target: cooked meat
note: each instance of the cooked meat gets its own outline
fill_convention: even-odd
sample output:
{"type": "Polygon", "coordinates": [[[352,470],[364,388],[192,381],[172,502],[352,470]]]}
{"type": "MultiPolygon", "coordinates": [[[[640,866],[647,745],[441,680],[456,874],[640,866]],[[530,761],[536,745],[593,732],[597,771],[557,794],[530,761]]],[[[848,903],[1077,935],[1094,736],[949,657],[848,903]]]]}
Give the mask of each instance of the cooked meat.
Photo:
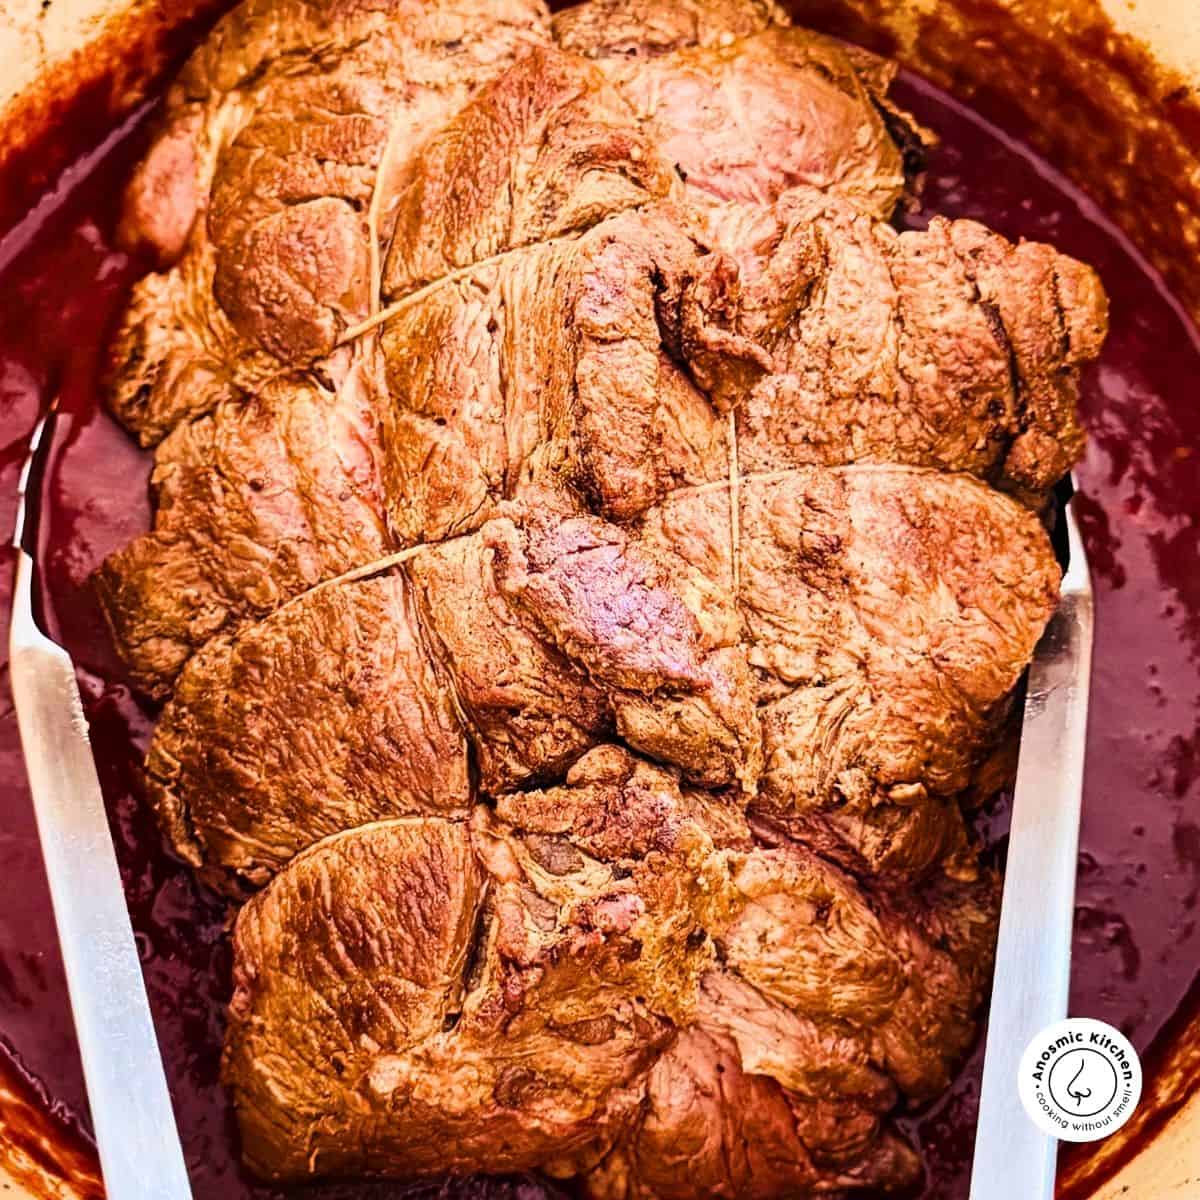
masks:
{"type": "Polygon", "coordinates": [[[1013,245],[973,222],[934,220],[928,231],[896,234],[891,228],[810,193],[793,192],[770,211],[725,204],[707,211],[708,239],[717,250],[705,263],[703,288],[722,299],[709,306],[723,312],[726,338],[718,339],[712,361],[698,364],[698,376],[718,398],[728,391],[737,403],[740,461],[751,471],[814,463],[902,461],[976,473],[1036,505],[1079,455],[1084,441],[1075,410],[1079,367],[1097,356],[1106,330],[1106,300],[1091,269],[1040,244],[1013,245]],[[747,388],[744,366],[723,352],[729,332],[746,336],[767,351],[762,378],[747,388]]]}
{"type": "Polygon", "coordinates": [[[690,779],[711,786],[736,784],[752,792],[760,767],[761,740],[749,673],[736,645],[736,616],[728,600],[700,584],[669,549],[651,556],[619,529],[591,517],[548,520],[540,513],[524,530],[503,519],[485,526],[483,533],[416,554],[407,567],[424,602],[426,620],[455,679],[461,703],[476,731],[482,787],[489,795],[560,771],[603,731],[613,727],[630,745],[684,770],[690,779]],[[599,720],[574,706],[593,696],[604,699],[599,720]]]}
{"type": "Polygon", "coordinates": [[[304,365],[330,352],[344,327],[368,316],[378,289],[379,244],[390,226],[392,202],[427,131],[453,116],[480,83],[513,63],[526,49],[549,41],[544,14],[537,0],[331,0],[248,0],[231,13],[192,57],[168,96],[161,134],[132,183],[123,227],[130,243],[147,244],[170,271],[140,284],[113,348],[112,397],[115,412],[147,443],[158,442],[180,419],[208,412],[236,386],[256,387],[283,365],[304,365]],[[179,203],[178,215],[166,221],[155,215],[164,195],[179,203]]]}
{"type": "Polygon", "coordinates": [[[427,142],[408,167],[411,180],[394,203],[394,223],[382,283],[382,299],[393,302],[453,272],[511,250],[583,231],[607,216],[669,195],[679,180],[653,140],[637,131],[627,108],[600,71],[572,55],[548,48],[534,50],[489,84],[427,142]]]}
{"type": "Polygon", "coordinates": [[[312,590],[233,641],[219,636],[191,661],[156,730],[147,762],[150,792],[176,850],[196,867],[216,862],[260,883],[304,847],[333,832],[388,817],[427,813],[466,816],[473,799],[469,779],[466,742],[447,671],[427,652],[410,587],[394,572],[371,580],[312,590]]]}
{"type": "Polygon", "coordinates": [[[528,487],[567,487],[586,496],[595,512],[621,519],[639,511],[675,486],[712,479],[726,469],[723,437],[710,406],[677,362],[666,353],[657,311],[671,304],[696,256],[692,243],[661,215],[626,214],[606,221],[577,241],[544,244],[452,277],[428,290],[385,325],[380,338],[392,408],[383,433],[390,521],[401,541],[433,541],[471,528],[528,487]]]}
{"type": "MultiPolygon", "coordinates": [[[[332,583],[308,593],[236,639],[218,638],[192,660],[157,732],[150,763],[170,831],[182,851],[255,878],[330,830],[319,823],[333,799],[308,762],[311,747],[323,772],[342,760],[330,753],[342,741],[355,768],[333,791],[364,820],[429,809],[406,806],[413,751],[372,764],[376,773],[361,777],[357,766],[378,733],[369,691],[385,680],[397,721],[413,720],[431,679],[448,698],[439,710],[473,745],[481,789],[490,796],[559,776],[590,747],[617,733],[630,745],[709,787],[736,785],[748,795],[763,837],[791,833],[852,869],[917,877],[935,868],[971,878],[974,859],[957,800],[995,743],[1009,696],[1053,607],[1057,566],[1034,516],[967,477],[903,468],[863,467],[836,473],[812,468],[741,484],[736,589],[728,488],[681,492],[633,533],[594,518],[552,515],[545,501],[521,523],[497,518],[478,533],[407,551],[383,581],[332,583]],[[279,734],[289,727],[305,753],[294,768],[264,771],[252,794],[242,772],[219,769],[221,761],[257,764],[296,752],[279,734]],[[404,677],[382,672],[378,629],[390,618],[412,661],[404,677]],[[243,808],[276,833],[277,852],[263,853],[258,829],[245,845],[243,808]],[[387,579],[401,609],[383,615],[372,602],[387,579]]],[[[444,733],[422,745],[426,757],[444,752],[444,733]]]]}
{"type": "Polygon", "coordinates": [[[547,1167],[563,1175],[588,1167],[608,1149],[636,1108],[643,1074],[696,1007],[699,978],[714,960],[711,941],[688,935],[719,918],[723,861],[671,776],[610,747],[594,751],[553,792],[514,795],[492,814],[480,809],[471,825],[432,819],[393,820],[337,835],[301,855],[241,912],[235,934],[235,987],[224,1073],[240,1109],[247,1160],[257,1173],[276,1180],[362,1170],[406,1175],[547,1167]]]}
{"type": "MultiPolygon", "coordinates": [[[[903,1093],[920,1100],[929,1098],[948,1085],[952,1065],[969,1044],[974,1031],[971,1015],[978,1003],[989,960],[994,902],[993,881],[987,876],[966,885],[939,881],[921,890],[911,888],[904,904],[893,904],[885,887],[864,896],[861,886],[794,842],[779,849],[757,851],[738,864],[732,878],[742,905],[734,922],[718,936],[724,961],[764,997],[823,1026],[831,1025],[864,1048],[867,1059],[888,1074],[903,1093]],[[939,915],[950,920],[931,937],[925,910],[932,895],[939,915]]],[[[822,1097],[837,1089],[810,1082],[805,1093],[822,1097]]],[[[795,1087],[793,1067],[788,1067],[789,1086],[795,1087]]]]}
{"type": "Polygon", "coordinates": [[[902,467],[864,466],[832,471],[810,468],[745,479],[739,489],[735,569],[728,488],[681,491],[643,523],[647,541],[669,546],[715,586],[734,587],[743,621],[747,662],[756,673],[765,762],[752,810],[858,870],[919,875],[935,864],[969,875],[973,858],[955,797],[966,788],[1000,732],[1007,697],[1019,678],[1056,603],[1058,571],[1035,516],[968,477],[902,467]]]}
{"type": "Polygon", "coordinates": [[[407,568],[429,629],[427,639],[455,676],[461,709],[473,732],[479,774],[490,793],[559,775],[587,750],[609,735],[613,714],[604,689],[589,678],[580,661],[560,652],[533,622],[522,620],[497,577],[495,555],[487,542],[519,547],[520,533],[507,522],[418,554],[407,568]]]}
{"type": "Polygon", "coordinates": [[[112,348],[111,407],[155,455],[155,528],[106,562],[97,583],[118,646],[138,687],[167,701],[148,756],[149,792],[174,847],[214,885],[247,900],[234,929],[235,984],[225,1062],[250,1167],[268,1179],[541,1170],[600,1200],[840,1195],[909,1187],[920,1164],[892,1120],[896,1106],[935,1098],[969,1046],[990,968],[998,882],[980,863],[968,811],[1011,771],[1011,696],[1055,603],[1059,571],[1041,519],[1051,487],[1081,452],[1077,384],[1106,332],[1105,296],[1092,271],[1045,245],[1013,244],[968,220],[900,234],[889,222],[919,169],[924,133],[887,98],[894,65],[790,25],[770,0],[594,0],[550,17],[538,0],[243,0],[185,66],[127,194],[121,232],[158,267],[137,286],[112,348]]]}
{"type": "MultiPolygon", "coordinates": [[[[894,1106],[897,1091],[893,1082],[871,1061],[869,1040],[845,1025],[789,1007],[769,998],[728,965],[708,972],[702,980],[698,1023],[710,1034],[735,1044],[740,1068],[747,1073],[772,1078],[797,1097],[812,1101],[825,1100],[848,1107],[853,1102],[865,1112],[874,1113],[876,1120],[894,1106]]],[[[761,853],[741,862],[742,870],[764,857],[761,853]]],[[[800,932],[812,922],[802,921],[800,932]]]]}
{"type": "Polygon", "coordinates": [[[406,546],[468,532],[523,493],[552,485],[613,520],[629,520],[678,489],[723,478],[729,472],[725,408],[733,395],[740,466],[753,474],[813,463],[904,462],[973,472],[1037,505],[1082,444],[1072,400],[1079,363],[1096,352],[1103,308],[1077,263],[1032,245],[1014,247],[968,223],[936,224],[927,234],[900,234],[824,201],[811,224],[796,224],[801,199],[793,194],[785,239],[768,252],[782,217],[778,206],[743,224],[746,209],[726,206],[712,222],[735,253],[706,254],[679,230],[674,208],[616,215],[577,240],[536,245],[426,287],[383,326],[380,341],[350,368],[338,361],[339,385],[273,384],[252,401],[225,402],[213,417],[179,427],[160,450],[161,499],[155,534],[111,559],[102,577],[104,602],[124,655],[145,691],[162,693],[190,651],[218,629],[264,614],[299,590],[379,556],[389,541],[406,546]],[[1046,312],[1036,315],[1044,350],[1025,350],[1032,305],[985,303],[970,275],[986,251],[989,292],[1049,289],[1046,312]],[[325,506],[335,533],[306,554],[304,526],[320,520],[325,506]],[[1070,317],[1054,297],[1073,288],[1085,295],[1070,317]],[[308,478],[322,456],[338,456],[314,487],[308,478]],[[295,465],[262,463],[271,443],[295,465]],[[244,567],[264,563],[268,579],[247,581],[244,567]],[[353,497],[329,497],[349,472],[353,497]],[[185,587],[162,589],[162,578],[178,578],[185,587]],[[192,469],[171,471],[185,455],[192,469]]]}
{"type": "MultiPolygon", "coordinates": [[[[147,443],[156,442],[181,419],[202,414],[239,388],[254,388],[284,365],[306,365],[329,353],[341,335],[376,311],[384,282],[392,299],[421,278],[437,278],[448,264],[469,265],[504,248],[584,227],[605,214],[663,193],[680,175],[658,142],[662,131],[578,56],[548,51],[552,31],[536,0],[376,0],[371,4],[254,0],[235,10],[190,62],[170,94],[159,138],[131,184],[123,227],[129,242],[148,246],[168,272],[140,284],[113,348],[113,410],[147,443]],[[158,214],[165,196],[178,208],[169,221],[158,214]],[[444,132],[425,144],[423,134],[446,123],[444,132]],[[459,111],[482,84],[476,104],[459,111]]],[[[900,193],[899,155],[850,59],[827,39],[788,29],[771,40],[745,48],[758,62],[748,78],[727,64],[741,53],[735,44],[685,70],[693,85],[708,89],[713,116],[786,86],[790,105],[825,117],[802,131],[802,153],[785,151],[796,130],[785,112],[774,111],[771,134],[782,148],[774,189],[798,182],[835,186],[847,194],[900,193]]],[[[767,24],[764,5],[733,0],[715,15],[719,42],[767,24]]],[[[713,130],[692,133],[691,158],[729,151],[707,145],[713,130]]],[[[701,19],[694,36],[708,44],[715,32],[701,19]]],[[[740,172],[732,158],[721,170],[730,179],[740,172]]],[[[567,50],[587,34],[563,35],[567,50]]]]}
{"type": "MultiPolygon", "coordinates": [[[[646,132],[692,190],[704,197],[768,204],[793,187],[804,186],[843,196],[870,213],[889,218],[905,188],[902,153],[888,130],[868,84],[837,43],[809,32],[775,24],[740,39],[727,34],[706,46],[691,46],[656,54],[657,46],[630,54],[628,44],[609,49],[610,33],[598,29],[600,45],[579,47],[585,53],[599,57],[646,132]]],[[[578,24],[570,30],[572,43],[585,41],[578,24]]]]}
{"type": "Polygon", "coordinates": [[[462,816],[471,801],[465,755],[470,739],[482,787],[489,796],[555,776],[612,732],[702,784],[753,789],[761,767],[761,737],[749,671],[736,645],[736,617],[728,602],[692,581],[684,563],[669,553],[648,554],[615,528],[593,518],[546,524],[543,516],[523,530],[507,519],[489,523],[480,533],[421,550],[376,578],[315,588],[235,638],[217,637],[191,661],[156,730],[148,762],[152,796],[176,849],[194,865],[228,869],[259,883],[294,854],[330,832],[393,816],[453,812],[462,816]]]}
{"type": "Polygon", "coordinates": [[[734,952],[762,943],[745,961],[754,963],[753,979],[731,963],[701,979],[698,1018],[657,1061],[646,1077],[641,1108],[616,1146],[586,1179],[587,1194],[601,1200],[685,1200],[698,1195],[738,1199],[908,1188],[920,1176],[920,1160],[885,1118],[898,1087],[917,1099],[945,1086],[947,1063],[966,1048],[973,1029],[969,1014],[978,1003],[988,971],[996,897],[993,880],[921,898],[903,915],[873,895],[868,900],[843,877],[791,849],[782,860],[769,853],[729,856],[741,901],[726,939],[734,952]],[[844,966],[886,1007],[850,1006],[838,1017],[838,977],[810,973],[844,966]],[[793,976],[812,985],[794,992],[793,976]],[[931,928],[931,911],[941,915],[939,928],[931,928]]]}
{"type": "Polygon", "coordinates": [[[584,4],[564,8],[551,19],[555,40],[565,50],[587,58],[605,60],[656,58],[674,51],[717,46],[761,32],[774,23],[787,23],[782,11],[772,0],[592,0],[584,4]]]}
{"type": "Polygon", "coordinates": [[[319,583],[386,554],[391,544],[384,522],[375,414],[367,382],[354,367],[335,392],[306,377],[280,377],[250,399],[223,402],[210,416],[178,426],[158,448],[152,483],[157,503],[155,529],[108,558],[96,576],[101,598],[116,641],[135,681],[147,694],[161,696],[193,651],[219,632],[265,614],[319,583]]]}
{"type": "MultiPolygon", "coordinates": [[[[699,235],[737,250],[709,252],[679,232],[687,217],[673,206],[614,217],[569,244],[546,245],[452,276],[387,322],[381,336],[393,413],[384,435],[393,530],[402,541],[435,540],[469,528],[539,477],[574,486],[593,509],[620,521],[634,516],[677,488],[727,474],[726,411],[735,411],[740,465],[754,473],[812,464],[899,462],[972,472],[1038,505],[1083,444],[1072,402],[1079,364],[1095,355],[1104,317],[1100,294],[1090,291],[1069,325],[1055,307],[1041,314],[1040,374],[1021,367],[1022,355],[1009,348],[1024,338],[1025,312],[1003,313],[985,299],[953,246],[978,240],[975,226],[937,224],[927,233],[902,235],[835,202],[795,194],[769,210],[729,206],[709,214],[699,235]],[[1036,463],[1026,448],[1043,447],[1036,463]]],[[[1015,247],[995,237],[991,286],[1016,291],[1033,283],[1029,267],[1036,258],[1047,289],[1085,291],[1078,264],[1035,246],[1015,247]]]]}
{"type": "MultiPolygon", "coordinates": [[[[1073,406],[1077,366],[1097,353],[1104,299],[1088,270],[1042,246],[1015,247],[967,222],[901,236],[854,205],[885,215],[899,194],[899,149],[886,137],[878,112],[890,67],[778,22],[763,5],[607,5],[602,22],[585,7],[557,17],[558,50],[538,20],[501,8],[457,40],[472,14],[467,0],[418,15],[389,0],[390,23],[337,7],[318,21],[331,56],[297,67],[275,31],[266,1],[230,20],[175,87],[162,134],[131,186],[126,223],[169,261],[180,236],[161,229],[155,199],[181,192],[196,214],[176,265],[141,284],[116,345],[114,409],[148,441],[216,405],[222,416],[167,445],[161,477],[186,445],[220,441],[225,454],[186,453],[195,468],[165,488],[154,536],[110,562],[102,591],[119,646],[144,691],[162,696],[190,652],[215,632],[261,616],[306,586],[371,560],[382,541],[406,546],[471,531],[528,486],[570,488],[585,508],[624,521],[672,491],[725,473],[726,410],[734,409],[742,466],[755,472],[820,462],[901,461],[975,472],[1037,506],[1080,448],[1073,406]],[[291,544],[280,547],[281,509],[330,503],[305,494],[303,478],[229,508],[234,459],[258,460],[261,442],[295,440],[265,379],[328,353],[348,329],[362,332],[293,389],[318,388],[325,419],[361,429],[361,455],[379,459],[382,496],[356,517],[364,530],[384,520],[390,533],[293,566],[291,544]],[[772,155],[718,168],[739,186],[708,187],[698,166],[683,184],[671,135],[641,112],[629,89],[664,97],[655,73],[676,71],[768,129],[777,115],[756,90],[808,89],[786,112],[823,115],[800,141],[842,164],[751,182],[772,155]],[[325,244],[347,219],[362,235],[366,298],[312,311],[292,289],[318,256],[323,287],[341,253],[325,244]],[[272,298],[250,315],[271,334],[265,342],[224,302],[218,267],[227,241],[236,288],[272,298]],[[331,60],[340,90],[302,137],[275,110],[329,88],[331,60]],[[406,93],[373,77],[400,54],[414,81],[406,93]],[[411,105],[428,105],[433,135],[423,144],[408,130],[411,105]],[[239,562],[269,562],[271,581],[249,589],[239,562]],[[333,321],[315,342],[292,323],[333,321]],[[321,229],[282,236],[279,221],[321,229]],[[891,190],[875,204],[867,193],[886,178],[891,190]],[[642,28],[646,45],[627,43],[627,31],[642,28]],[[337,219],[319,216],[337,195],[337,219]]],[[[799,135],[787,127],[771,135],[793,148],[799,135]]],[[[703,162],[725,161],[702,144],[703,162]]]]}
{"type": "Polygon", "coordinates": [[[731,1198],[823,1194],[836,1189],[903,1189],[919,1176],[919,1160],[886,1119],[899,1088],[917,1098],[944,1085],[947,1056],[961,1053],[973,1028],[966,1014],[977,1004],[989,967],[996,887],[991,879],[937,896],[922,896],[902,915],[816,861],[782,864],[773,855],[729,856],[741,901],[727,941],[737,947],[762,937],[765,956],[779,955],[781,968],[798,945],[806,972],[824,955],[850,964],[861,981],[874,964],[897,999],[894,1011],[877,1009],[875,1025],[857,1024],[870,1009],[854,1009],[847,1020],[829,1016],[829,984],[783,1002],[772,994],[772,981],[753,982],[728,963],[701,979],[698,1018],[650,1070],[640,1112],[616,1147],[586,1179],[588,1194],[602,1199],[680,1200],[699,1195],[731,1198]],[[929,928],[930,910],[946,915],[954,928],[929,928]],[[855,937],[864,937],[867,966],[857,965],[855,937]],[[870,906],[883,907],[883,947],[870,906]],[[896,970],[911,982],[896,989],[896,970]]]}
{"type": "Polygon", "coordinates": [[[913,1150],[890,1130],[880,1130],[876,1114],[848,1103],[808,1102],[786,1090],[769,1076],[744,1070],[736,1047],[727,1039],[694,1025],[658,1060],[648,1076],[642,1114],[632,1133],[586,1179],[587,1195],[598,1200],[686,1200],[698,1196],[738,1200],[773,1200],[779,1196],[844,1195],[853,1190],[906,1187],[920,1176],[920,1162],[913,1150]],[[823,1149],[831,1144],[843,1148],[844,1167],[823,1149]]]}
{"type": "Polygon", "coordinates": [[[675,776],[608,745],[584,756],[558,789],[507,795],[467,825],[429,818],[389,821],[333,836],[299,856],[239,915],[235,937],[235,986],[224,1074],[240,1107],[248,1161],[264,1177],[286,1180],[353,1169],[406,1175],[540,1167],[558,1175],[585,1173],[588,1193],[600,1197],[756,1196],[909,1183],[918,1160],[886,1122],[898,1088],[918,1098],[944,1083],[946,1056],[960,1053],[986,972],[993,883],[938,894],[935,935],[921,894],[903,908],[864,894],[854,882],[802,849],[755,851],[733,812],[680,788],[675,776]],[[830,968],[851,972],[845,992],[830,968]]]}

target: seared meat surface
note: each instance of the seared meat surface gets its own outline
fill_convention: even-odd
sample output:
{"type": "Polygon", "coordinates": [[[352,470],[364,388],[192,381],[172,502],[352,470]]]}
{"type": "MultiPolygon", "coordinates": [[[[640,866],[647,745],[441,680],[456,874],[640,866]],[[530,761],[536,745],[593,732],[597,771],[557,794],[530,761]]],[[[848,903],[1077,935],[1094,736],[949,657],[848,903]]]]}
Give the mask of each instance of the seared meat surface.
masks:
{"type": "Polygon", "coordinates": [[[448,1170],[543,1168],[556,1175],[581,1175],[588,1195],[608,1196],[770,1196],[912,1182],[919,1168],[914,1154],[883,1122],[898,1093],[924,1099],[946,1084],[948,1065],[966,1045],[986,973],[993,901],[991,878],[889,903],[800,846],[760,850],[733,808],[681,786],[677,774],[605,745],[584,755],[557,789],[510,794],[466,824],[426,818],[382,822],[337,835],[304,852],[241,911],[235,933],[237,964],[225,1073],[238,1103],[249,1164],[274,1179],[359,1170],[409,1175],[448,1170]],[[928,929],[930,907],[950,912],[948,935],[928,929]]]}
{"type": "Polygon", "coordinates": [[[820,846],[825,854],[855,869],[917,877],[934,867],[970,875],[974,859],[957,802],[996,732],[997,719],[1054,605],[1057,568],[1035,516],[968,477],[902,467],[860,467],[837,472],[811,468],[744,483],[739,491],[739,586],[734,593],[729,489],[682,491],[631,529],[590,517],[549,515],[543,503],[522,518],[494,519],[476,533],[409,550],[373,578],[318,586],[235,638],[216,637],[190,662],[156,732],[147,766],[177,849],[194,863],[225,867],[258,882],[329,830],[407,813],[451,810],[469,803],[462,771],[444,775],[470,744],[481,791],[491,797],[560,777],[582,753],[613,736],[698,784],[742,795],[754,817],[820,846]]]}
{"type": "Polygon", "coordinates": [[[147,694],[163,697],[192,652],[218,633],[268,613],[322,581],[384,556],[393,544],[383,517],[383,495],[370,380],[357,371],[334,390],[303,376],[280,376],[243,401],[224,401],[210,415],[178,426],[160,445],[151,484],[156,500],[155,529],[108,559],[97,574],[97,585],[118,645],[132,675],[147,694]]]}
{"type": "Polygon", "coordinates": [[[478,1167],[504,1171],[545,1165],[565,1174],[587,1167],[608,1149],[640,1103],[640,1079],[696,1008],[699,977],[714,959],[712,943],[689,937],[732,903],[701,805],[691,805],[671,775],[607,746],[581,759],[560,789],[516,795],[467,823],[411,819],[381,823],[344,833],[307,851],[242,911],[235,935],[238,961],[225,1070],[241,1111],[249,1161],[261,1174],[281,1178],[364,1169],[407,1174],[478,1167]]]}
{"type": "Polygon", "coordinates": [[[746,660],[753,671],[763,744],[763,769],[749,810],[857,871],[918,876],[933,866],[970,875],[974,858],[955,798],[967,788],[1056,600],[1058,572],[1037,517],[967,476],[881,465],[830,470],[807,468],[747,479],[739,486],[736,557],[732,548],[729,489],[682,491],[644,519],[644,535],[655,544],[671,545],[716,588],[736,586],[746,660]]]}
{"type": "Polygon", "coordinates": [[[824,1196],[909,1187],[921,1168],[891,1115],[944,1089],[971,1041],[990,970],[998,881],[980,863],[969,808],[1002,781],[1009,700],[1055,603],[1059,573],[1042,520],[1050,488],[1081,452],[1076,386],[1106,333],[1105,295],[1091,270],[1044,245],[1014,244],[970,221],[899,234],[888,221],[913,188],[922,131],[887,98],[893,65],[790,25],[768,0],[593,0],[550,17],[537,0],[243,0],[185,65],[126,197],[122,234],[154,255],[112,343],[111,408],[154,455],[155,527],[103,564],[96,585],[135,685],[165,703],[147,761],[148,790],[173,847],[213,885],[245,901],[234,926],[235,985],[224,1066],[250,1167],[268,1179],[541,1170],[603,1200],[824,1196]]]}
{"type": "Polygon", "coordinates": [[[449,678],[425,647],[410,586],[395,575],[311,591],[234,641],[216,638],[189,665],[158,726],[146,766],[150,789],[177,851],[198,868],[213,860],[259,883],[304,847],[331,833],[385,817],[421,813],[467,815],[472,802],[466,743],[449,678]]]}

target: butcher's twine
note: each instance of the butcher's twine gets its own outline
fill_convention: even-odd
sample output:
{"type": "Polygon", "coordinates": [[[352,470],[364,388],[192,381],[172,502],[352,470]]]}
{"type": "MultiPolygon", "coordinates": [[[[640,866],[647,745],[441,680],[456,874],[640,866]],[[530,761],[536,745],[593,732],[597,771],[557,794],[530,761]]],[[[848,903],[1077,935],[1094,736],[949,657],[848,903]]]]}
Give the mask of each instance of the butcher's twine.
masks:
{"type": "MultiPolygon", "coordinates": [[[[700,484],[689,485],[666,492],[657,503],[661,507],[674,500],[724,492],[730,494],[730,510],[729,523],[733,596],[735,604],[740,594],[740,492],[743,484],[779,482],[800,474],[810,468],[798,467],[742,474],[738,469],[737,435],[734,414],[730,412],[728,424],[729,473],[727,478],[700,484]]],[[[275,613],[281,612],[314,593],[343,584],[372,577],[404,563],[425,550],[445,545],[462,537],[472,536],[476,529],[434,542],[422,542],[351,569],[321,582],[289,599],[275,613]]],[[[867,464],[859,470],[905,470],[910,468],[893,464],[867,464]]],[[[846,468],[832,466],[828,471],[839,472],[846,468]]]]}
{"type": "MultiPolygon", "coordinates": [[[[418,288],[389,305],[383,305],[383,265],[381,251],[380,220],[387,173],[401,121],[392,121],[377,168],[368,209],[369,279],[369,316],[361,322],[346,329],[338,341],[339,346],[358,341],[406,309],[418,303],[434,290],[456,280],[529,251],[530,245],[516,246],[485,259],[464,266],[418,288]]],[[[735,411],[731,409],[727,421],[729,474],[726,484],[730,494],[730,542],[733,597],[735,604],[740,593],[740,478],[735,411]]],[[[405,561],[422,548],[424,543],[342,574],[311,590],[360,579],[388,569],[405,561]]],[[[583,235],[579,232],[545,240],[537,245],[544,246],[576,241],[583,235]]]]}
{"type": "Polygon", "coordinates": [[[472,277],[489,268],[526,255],[532,249],[558,246],[579,241],[584,234],[575,233],[517,246],[450,271],[431,280],[386,306],[381,306],[382,288],[382,265],[377,248],[373,255],[371,268],[373,282],[369,316],[360,322],[345,329],[336,342],[339,347],[355,342],[409,308],[419,303],[432,293],[463,278],[472,277]]]}

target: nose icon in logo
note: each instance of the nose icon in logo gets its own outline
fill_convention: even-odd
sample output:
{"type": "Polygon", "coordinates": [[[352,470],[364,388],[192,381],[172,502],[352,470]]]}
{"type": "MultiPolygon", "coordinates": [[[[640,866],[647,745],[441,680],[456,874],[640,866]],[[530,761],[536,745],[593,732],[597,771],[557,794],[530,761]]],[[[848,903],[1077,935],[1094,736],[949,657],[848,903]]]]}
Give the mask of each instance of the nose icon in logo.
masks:
{"type": "Polygon", "coordinates": [[[1093,1089],[1089,1088],[1084,1089],[1078,1086],[1081,1078],[1086,1072],[1085,1064],[1081,1061],[1077,1071],[1068,1086],[1068,1094],[1081,1108],[1085,1100],[1091,1097],[1093,1089]]]}
{"type": "Polygon", "coordinates": [[[1059,1057],[1050,1068],[1047,1083],[1052,1099],[1065,1112],[1080,1118],[1087,1118],[1103,1111],[1115,1099],[1119,1084],[1116,1068],[1106,1055],[1089,1047],[1083,1046],[1071,1050],[1059,1057]]]}

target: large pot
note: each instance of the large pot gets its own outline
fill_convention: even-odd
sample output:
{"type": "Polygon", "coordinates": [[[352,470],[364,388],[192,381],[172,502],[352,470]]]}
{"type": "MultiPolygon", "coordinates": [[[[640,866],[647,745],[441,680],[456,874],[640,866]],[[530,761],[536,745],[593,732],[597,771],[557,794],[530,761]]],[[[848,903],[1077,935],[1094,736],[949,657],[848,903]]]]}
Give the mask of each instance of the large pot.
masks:
{"type": "MultiPolygon", "coordinates": [[[[1183,307],[1200,320],[1200,9],[1195,0],[797,0],[792,6],[802,21],[882,50],[949,90],[1019,137],[1026,139],[1088,192],[1160,271],[1183,307]]],[[[209,0],[4,0],[0,16],[0,232],[9,226],[65,164],[153,91],[224,2],[209,0]]],[[[1153,1048],[1142,1107],[1122,1133],[1066,1158],[1059,1189],[1066,1198],[1144,1200],[1200,1193],[1200,1014],[1180,1012],[1153,1048]]],[[[87,1149],[57,1134],[34,1093],[0,1073],[0,1188],[6,1195],[74,1198],[98,1195],[94,1165],[87,1149]]]]}

